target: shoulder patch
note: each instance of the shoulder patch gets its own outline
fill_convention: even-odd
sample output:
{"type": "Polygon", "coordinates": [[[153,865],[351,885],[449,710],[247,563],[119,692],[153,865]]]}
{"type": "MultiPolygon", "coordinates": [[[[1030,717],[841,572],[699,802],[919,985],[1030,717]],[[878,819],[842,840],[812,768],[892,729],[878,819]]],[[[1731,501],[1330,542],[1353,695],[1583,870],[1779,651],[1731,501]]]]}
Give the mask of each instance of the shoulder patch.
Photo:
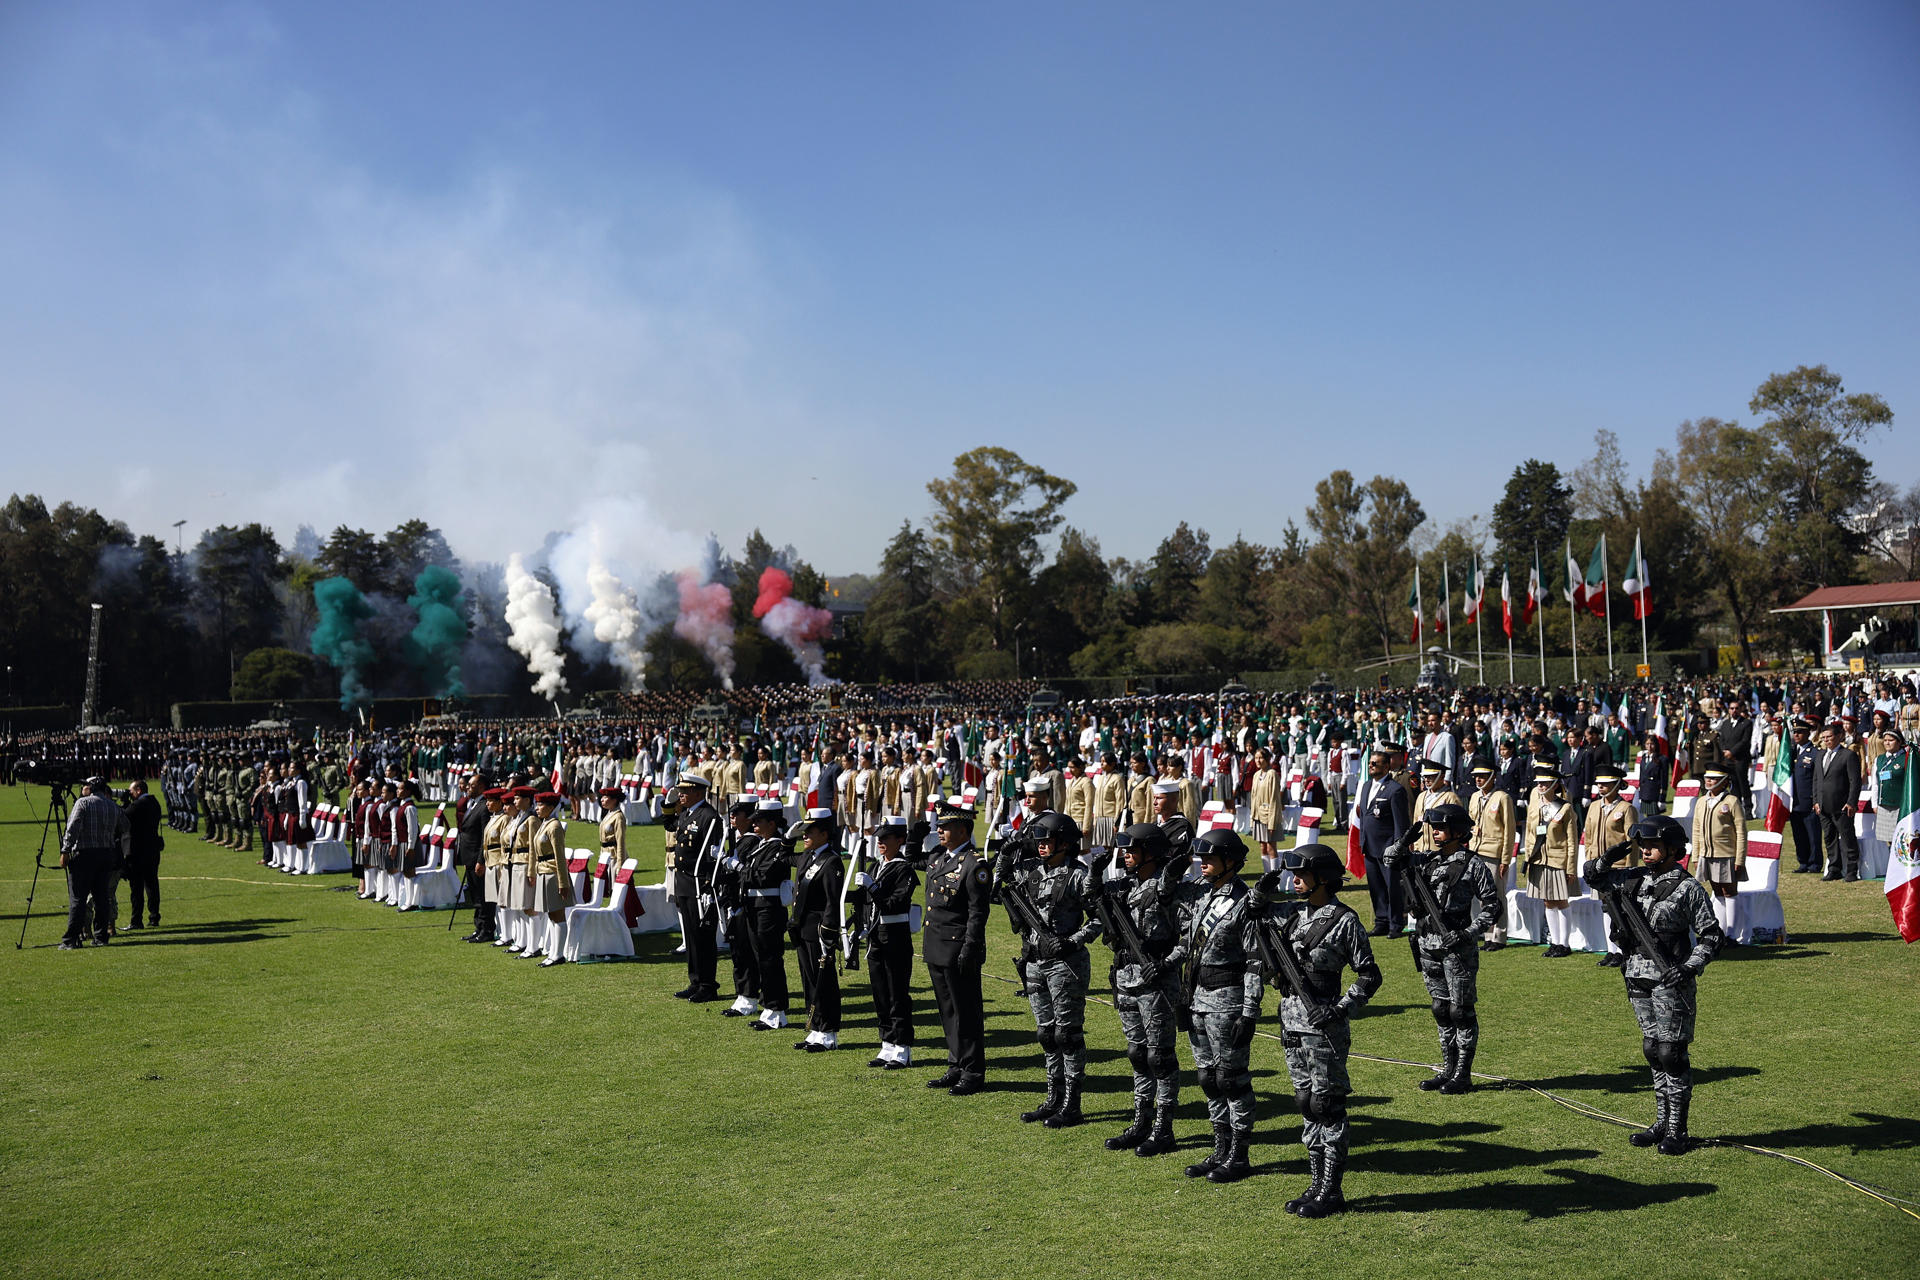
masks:
{"type": "Polygon", "coordinates": [[[974,877],[977,883],[984,885],[988,883],[990,875],[989,869],[985,864],[980,864],[975,867],[974,877]]]}

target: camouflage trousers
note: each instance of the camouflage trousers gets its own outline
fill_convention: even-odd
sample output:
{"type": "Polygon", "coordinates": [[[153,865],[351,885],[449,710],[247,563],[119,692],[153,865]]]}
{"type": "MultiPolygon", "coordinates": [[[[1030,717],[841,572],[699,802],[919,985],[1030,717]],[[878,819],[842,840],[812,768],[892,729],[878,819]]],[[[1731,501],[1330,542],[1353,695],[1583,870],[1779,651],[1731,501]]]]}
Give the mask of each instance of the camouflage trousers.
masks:
{"type": "Polygon", "coordinates": [[[1344,1157],[1348,1147],[1348,1122],[1346,1100],[1351,1091],[1346,1062],[1350,1045],[1350,1028],[1345,1020],[1336,1020],[1315,1031],[1283,1031],[1282,1040],[1288,1069],[1303,1122],[1302,1141],[1309,1149],[1344,1157]]]}
{"type": "Polygon", "coordinates": [[[1694,1038],[1696,980],[1688,976],[1672,986],[1664,987],[1649,979],[1629,978],[1625,979],[1628,996],[1644,1039],[1669,1043],[1687,1044],[1694,1038]]]}
{"type": "Polygon", "coordinates": [[[1428,992],[1443,1051],[1451,1048],[1462,1053],[1472,1053],[1477,1047],[1478,1025],[1476,1012],[1478,953],[1468,944],[1450,951],[1427,951],[1415,946],[1413,954],[1416,967],[1428,992]]]}
{"type": "Polygon", "coordinates": [[[1216,1124],[1230,1124],[1237,1128],[1251,1129],[1254,1119],[1254,1096],[1249,1068],[1249,1046],[1235,1047],[1231,1042],[1229,1029],[1234,1013],[1205,1012],[1197,1010],[1193,1013],[1189,1040],[1201,1089],[1206,1097],[1209,1120],[1216,1124]]]}
{"type": "Polygon", "coordinates": [[[1090,983],[1090,959],[1084,947],[1073,954],[1056,960],[1028,960],[1025,981],[1049,1080],[1061,1074],[1071,1077],[1085,1075],[1084,1019],[1086,998],[1090,983]]]}
{"type": "Polygon", "coordinates": [[[1116,992],[1115,1004],[1128,1045],[1128,1057],[1133,1069],[1133,1090],[1135,1103],[1171,1107],[1178,1104],[1178,1061],[1175,1047],[1177,1028],[1177,990],[1170,974],[1157,985],[1139,993],[1116,992]]]}
{"type": "Polygon", "coordinates": [[[1656,1096],[1672,1100],[1689,1098],[1691,1091],[1690,1056],[1687,1049],[1694,1032],[1696,981],[1690,976],[1669,987],[1661,987],[1654,979],[1626,978],[1628,995],[1643,1034],[1643,1053],[1650,1065],[1656,1096]]]}

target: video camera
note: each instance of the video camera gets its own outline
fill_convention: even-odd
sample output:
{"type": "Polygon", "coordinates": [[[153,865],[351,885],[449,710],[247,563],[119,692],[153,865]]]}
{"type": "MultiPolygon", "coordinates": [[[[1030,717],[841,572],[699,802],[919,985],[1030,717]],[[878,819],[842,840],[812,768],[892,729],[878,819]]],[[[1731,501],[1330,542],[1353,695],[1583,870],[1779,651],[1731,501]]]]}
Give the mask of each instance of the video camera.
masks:
{"type": "Polygon", "coordinates": [[[14,772],[17,781],[29,785],[38,785],[61,789],[77,789],[93,771],[88,765],[75,761],[22,760],[15,765],[14,772]]]}

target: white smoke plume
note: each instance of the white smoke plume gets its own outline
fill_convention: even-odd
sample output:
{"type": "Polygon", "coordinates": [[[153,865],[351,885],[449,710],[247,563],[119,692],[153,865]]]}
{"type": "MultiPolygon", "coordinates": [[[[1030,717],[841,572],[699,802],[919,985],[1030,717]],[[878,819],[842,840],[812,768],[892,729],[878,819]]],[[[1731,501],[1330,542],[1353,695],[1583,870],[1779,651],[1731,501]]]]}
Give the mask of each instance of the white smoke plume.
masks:
{"type": "Polygon", "coordinates": [[[592,625],[594,638],[607,646],[609,658],[623,673],[625,689],[629,692],[645,691],[645,624],[635,597],[603,563],[596,561],[589,567],[588,578],[592,599],[584,611],[584,620],[592,625]]]}
{"type": "Polygon", "coordinates": [[[545,584],[526,569],[522,556],[516,552],[508,560],[505,577],[507,593],[505,617],[510,630],[509,645],[526,659],[529,672],[537,676],[531,690],[551,700],[567,689],[564,673],[564,658],[560,646],[560,624],[552,594],[545,584]]]}

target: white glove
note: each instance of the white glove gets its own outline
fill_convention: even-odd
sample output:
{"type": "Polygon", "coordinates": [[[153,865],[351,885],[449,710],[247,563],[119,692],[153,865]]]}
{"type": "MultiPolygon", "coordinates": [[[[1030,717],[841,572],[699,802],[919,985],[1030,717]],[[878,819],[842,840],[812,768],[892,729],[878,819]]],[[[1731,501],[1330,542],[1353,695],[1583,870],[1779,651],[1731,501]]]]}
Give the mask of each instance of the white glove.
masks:
{"type": "Polygon", "coordinates": [[[854,880],[856,887],[864,889],[870,889],[873,885],[873,878],[867,873],[863,871],[856,873],[854,880]]]}

